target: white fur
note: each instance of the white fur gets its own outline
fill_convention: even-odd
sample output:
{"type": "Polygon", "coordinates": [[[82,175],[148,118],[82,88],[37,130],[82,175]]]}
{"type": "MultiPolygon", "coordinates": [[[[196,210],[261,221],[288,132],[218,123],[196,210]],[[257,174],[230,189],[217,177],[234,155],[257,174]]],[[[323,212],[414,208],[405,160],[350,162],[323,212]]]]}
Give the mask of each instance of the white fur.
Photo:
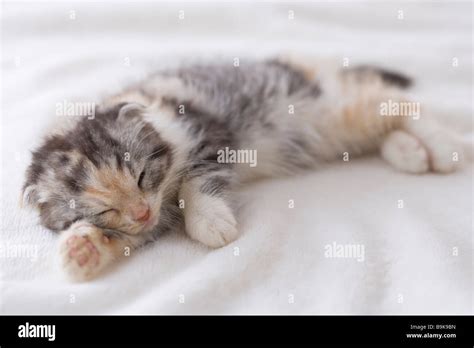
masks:
{"type": "Polygon", "coordinates": [[[403,131],[394,131],[387,136],[381,147],[381,154],[383,158],[395,168],[404,172],[418,174],[427,172],[429,169],[429,160],[427,151],[418,139],[411,135],[403,131]]]}
{"type": "Polygon", "coordinates": [[[419,121],[407,122],[406,126],[409,131],[421,140],[421,141],[427,149],[430,158],[431,168],[433,171],[441,173],[448,173],[453,172],[462,166],[464,159],[464,150],[463,145],[457,136],[449,131],[441,127],[441,125],[429,120],[421,120],[419,121]]]}
{"type": "Polygon", "coordinates": [[[217,196],[211,196],[203,194],[199,192],[199,186],[200,178],[184,183],[180,193],[180,199],[184,199],[184,204],[185,228],[188,235],[193,239],[213,248],[221,247],[233,241],[238,237],[237,222],[231,209],[224,199],[217,196]]]}

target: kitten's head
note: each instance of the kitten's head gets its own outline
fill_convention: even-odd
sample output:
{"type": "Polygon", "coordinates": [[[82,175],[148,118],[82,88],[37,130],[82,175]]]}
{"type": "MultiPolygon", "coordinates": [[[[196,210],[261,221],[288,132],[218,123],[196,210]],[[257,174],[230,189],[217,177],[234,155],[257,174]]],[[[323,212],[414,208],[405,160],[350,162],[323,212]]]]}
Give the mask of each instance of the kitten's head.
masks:
{"type": "Polygon", "coordinates": [[[38,208],[42,225],[53,230],[64,230],[76,220],[84,219],[100,227],[133,234],[152,230],[158,222],[164,183],[173,160],[170,145],[163,140],[151,124],[144,121],[142,117],[144,109],[136,104],[121,104],[103,112],[96,110],[95,119],[82,119],[71,129],[61,134],[50,136],[33,154],[32,162],[28,169],[26,182],[24,186],[24,201],[38,208]]]}

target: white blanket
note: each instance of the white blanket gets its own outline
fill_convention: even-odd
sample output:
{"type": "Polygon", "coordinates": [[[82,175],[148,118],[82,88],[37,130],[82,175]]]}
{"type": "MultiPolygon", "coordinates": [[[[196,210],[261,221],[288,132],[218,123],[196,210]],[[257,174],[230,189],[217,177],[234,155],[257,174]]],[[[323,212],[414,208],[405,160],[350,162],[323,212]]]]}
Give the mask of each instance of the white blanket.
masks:
{"type": "Polygon", "coordinates": [[[200,313],[384,314],[393,313],[472,313],[473,276],[472,251],[472,164],[454,174],[412,176],[396,172],[379,158],[368,158],[336,163],[302,177],[271,181],[250,187],[242,194],[244,203],[239,215],[241,238],[223,249],[211,250],[180,235],[166,235],[157,242],[140,251],[99,279],[88,283],[74,284],[67,282],[58,270],[56,255],[57,236],[38,226],[37,214],[18,208],[18,199],[30,150],[37,144],[44,128],[54,120],[55,105],[64,101],[93,101],[145,76],[147,72],[181,58],[188,60],[222,57],[232,63],[234,58],[263,57],[282,52],[307,53],[351,64],[372,63],[404,71],[415,78],[417,84],[414,90],[419,101],[433,106],[447,125],[467,134],[471,133],[472,53],[471,4],[458,2],[417,4],[412,2],[375,4],[341,2],[285,4],[201,3],[196,4],[87,2],[73,5],[54,3],[4,3],[2,18],[2,193],[0,256],[0,313],[68,314],[77,313],[147,314],[200,313]],[[354,246],[340,258],[337,248],[354,246]]]}

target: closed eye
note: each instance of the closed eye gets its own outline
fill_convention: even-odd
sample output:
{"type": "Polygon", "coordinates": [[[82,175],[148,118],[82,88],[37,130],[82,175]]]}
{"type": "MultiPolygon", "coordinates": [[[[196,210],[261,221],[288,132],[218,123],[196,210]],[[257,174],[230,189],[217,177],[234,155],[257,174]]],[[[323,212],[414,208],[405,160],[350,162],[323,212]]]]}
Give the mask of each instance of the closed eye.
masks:
{"type": "Polygon", "coordinates": [[[138,181],[138,187],[142,188],[142,184],[145,174],[145,170],[143,170],[140,175],[138,181]]]}
{"type": "Polygon", "coordinates": [[[113,211],[115,211],[115,209],[109,209],[105,210],[99,213],[98,213],[94,215],[99,216],[107,213],[113,211]]]}

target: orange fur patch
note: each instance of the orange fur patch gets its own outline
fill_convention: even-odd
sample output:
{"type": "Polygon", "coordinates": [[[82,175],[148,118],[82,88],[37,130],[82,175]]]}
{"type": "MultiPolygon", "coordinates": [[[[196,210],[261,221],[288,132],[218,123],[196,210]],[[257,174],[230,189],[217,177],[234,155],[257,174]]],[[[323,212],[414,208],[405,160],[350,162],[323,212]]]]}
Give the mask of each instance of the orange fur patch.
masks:
{"type": "Polygon", "coordinates": [[[121,103],[138,103],[147,106],[149,106],[152,102],[149,97],[137,90],[128,90],[119,94],[105,99],[102,105],[108,106],[112,106],[121,103]]]}

